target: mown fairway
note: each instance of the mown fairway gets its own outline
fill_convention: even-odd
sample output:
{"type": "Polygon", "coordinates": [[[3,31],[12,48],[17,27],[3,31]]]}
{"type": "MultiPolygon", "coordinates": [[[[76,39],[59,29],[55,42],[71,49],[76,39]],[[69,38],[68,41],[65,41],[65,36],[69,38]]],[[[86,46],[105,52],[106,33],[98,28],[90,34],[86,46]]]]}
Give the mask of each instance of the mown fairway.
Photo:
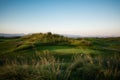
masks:
{"type": "Polygon", "coordinates": [[[20,38],[0,38],[0,80],[89,80],[119,80],[120,78],[120,38],[80,38],[76,39],[64,37],[56,34],[46,33],[47,34],[39,33],[35,34],[24,36],[20,38]]]}

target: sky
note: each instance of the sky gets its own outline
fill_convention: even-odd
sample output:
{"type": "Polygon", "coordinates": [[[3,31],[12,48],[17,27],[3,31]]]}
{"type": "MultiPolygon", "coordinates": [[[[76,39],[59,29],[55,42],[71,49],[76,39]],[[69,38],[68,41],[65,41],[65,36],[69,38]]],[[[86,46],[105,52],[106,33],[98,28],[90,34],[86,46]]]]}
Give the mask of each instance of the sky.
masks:
{"type": "Polygon", "coordinates": [[[61,34],[68,34],[86,36],[120,36],[120,0],[0,0],[0,33],[8,33],[12,34],[17,33],[22,33],[29,34],[27,33],[49,32],[61,34]]]}

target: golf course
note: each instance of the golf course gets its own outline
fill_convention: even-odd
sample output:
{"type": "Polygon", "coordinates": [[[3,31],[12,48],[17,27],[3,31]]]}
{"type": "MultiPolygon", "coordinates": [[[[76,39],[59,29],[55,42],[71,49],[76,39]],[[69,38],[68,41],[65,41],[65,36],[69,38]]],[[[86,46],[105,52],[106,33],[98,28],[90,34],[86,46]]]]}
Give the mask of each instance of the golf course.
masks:
{"type": "Polygon", "coordinates": [[[27,35],[20,37],[13,37],[9,38],[1,37],[0,40],[0,80],[89,80],[119,80],[120,78],[120,39],[119,37],[99,38],[70,38],[57,34],[53,34],[50,32],[46,33],[38,33],[27,35]]]}

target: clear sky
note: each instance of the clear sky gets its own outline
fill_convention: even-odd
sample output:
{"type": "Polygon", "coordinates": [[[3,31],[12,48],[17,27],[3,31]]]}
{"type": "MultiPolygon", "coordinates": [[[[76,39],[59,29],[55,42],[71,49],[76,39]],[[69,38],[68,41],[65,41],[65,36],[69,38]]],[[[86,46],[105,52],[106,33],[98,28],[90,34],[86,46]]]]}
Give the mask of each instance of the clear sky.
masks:
{"type": "Polygon", "coordinates": [[[51,32],[61,34],[69,34],[87,36],[120,36],[120,0],[0,0],[0,33],[28,33],[47,32],[51,32]]]}

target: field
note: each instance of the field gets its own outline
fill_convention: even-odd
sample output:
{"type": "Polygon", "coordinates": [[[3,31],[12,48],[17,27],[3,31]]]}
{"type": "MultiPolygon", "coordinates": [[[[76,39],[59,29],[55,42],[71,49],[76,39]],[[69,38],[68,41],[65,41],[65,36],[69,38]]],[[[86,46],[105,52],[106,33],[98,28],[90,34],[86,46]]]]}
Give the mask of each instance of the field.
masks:
{"type": "Polygon", "coordinates": [[[49,32],[47,33],[39,33],[25,36],[17,38],[0,38],[0,80],[89,80],[119,80],[120,78],[120,37],[112,38],[68,38],[57,34],[53,34],[49,32]]]}

